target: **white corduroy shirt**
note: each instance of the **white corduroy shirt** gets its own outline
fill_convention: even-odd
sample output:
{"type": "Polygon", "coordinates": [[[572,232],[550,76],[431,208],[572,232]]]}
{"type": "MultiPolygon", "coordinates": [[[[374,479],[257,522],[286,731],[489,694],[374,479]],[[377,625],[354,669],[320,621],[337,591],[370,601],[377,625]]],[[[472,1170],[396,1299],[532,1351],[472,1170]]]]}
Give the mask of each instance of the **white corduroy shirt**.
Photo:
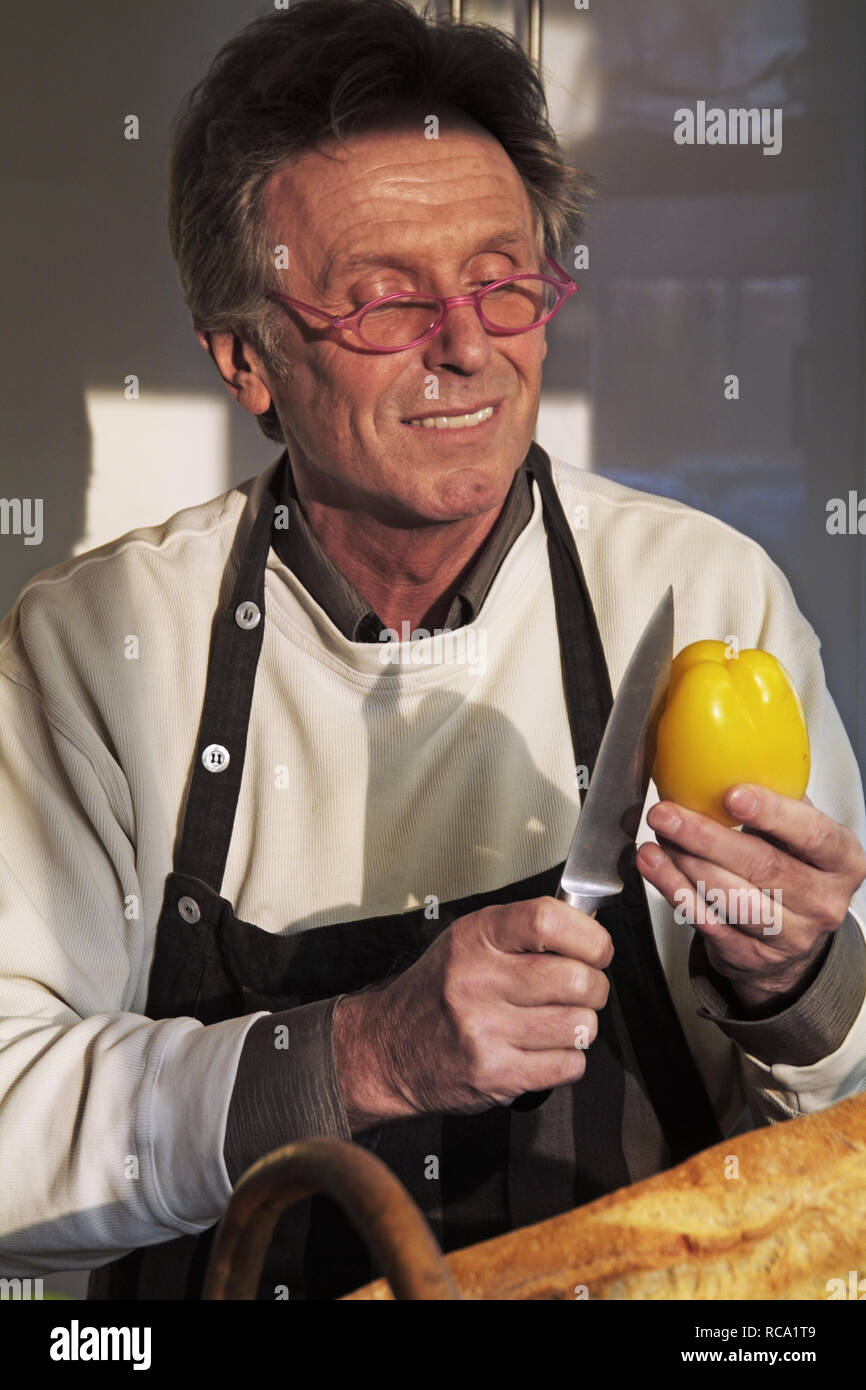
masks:
{"type": "MultiPolygon", "coordinates": [[[[258,506],[272,468],[238,488],[43,572],[29,582],[0,628],[0,1179],[0,1268],[11,1275],[97,1265],[139,1246],[205,1229],[221,1215],[232,1189],[222,1154],[226,1117],[244,1037],[260,1013],[205,1027],[193,1019],[150,1020],[143,1015],[155,930],[201,712],[212,618],[234,534],[245,508],[258,506]]],[[[242,919],[274,932],[296,932],[490,889],[548,868],[566,856],[579,806],[538,487],[533,510],[461,641],[431,638],[383,649],[345,638],[271,548],[266,579],[266,616],[240,798],[222,891],[242,919]]],[[[855,758],[824,681],[817,636],[798,610],[787,582],[760,547],[721,522],[675,502],[635,491],[553,459],[553,476],[581,555],[615,692],[646,621],[668,584],[675,588],[675,650],[696,639],[727,637],[775,653],[790,672],[806,709],[812,747],[811,801],[866,840],[863,796],[855,758]]],[[[762,1121],[813,1111],[866,1087],[866,1003],[837,1050],[807,1067],[767,1064],[699,1013],[687,968],[692,931],[648,885],[656,941],[678,1015],[726,1134],[748,1105],[762,1121]]],[[[866,903],[861,889],[851,914],[863,934],[866,903]]],[[[653,839],[644,817],[637,840],[653,839]]]]}

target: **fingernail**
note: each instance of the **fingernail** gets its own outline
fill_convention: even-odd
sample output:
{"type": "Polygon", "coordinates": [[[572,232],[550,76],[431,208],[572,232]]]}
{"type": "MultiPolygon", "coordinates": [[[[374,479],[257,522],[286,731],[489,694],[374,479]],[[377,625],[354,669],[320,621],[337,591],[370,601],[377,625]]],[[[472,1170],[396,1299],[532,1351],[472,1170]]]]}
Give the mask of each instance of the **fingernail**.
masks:
{"type": "Polygon", "coordinates": [[[652,817],[651,822],[652,828],[665,834],[675,834],[680,828],[682,824],[681,817],[667,806],[656,806],[651,813],[652,817]]]}
{"type": "Polygon", "coordinates": [[[754,815],[758,808],[758,801],[756,795],[746,788],[737,788],[729,794],[726,799],[729,807],[732,811],[744,816],[754,815]]]}
{"type": "Polygon", "coordinates": [[[660,867],[664,861],[664,857],[663,853],[657,845],[650,843],[646,843],[640,847],[640,855],[643,861],[651,868],[655,869],[660,867]]]}

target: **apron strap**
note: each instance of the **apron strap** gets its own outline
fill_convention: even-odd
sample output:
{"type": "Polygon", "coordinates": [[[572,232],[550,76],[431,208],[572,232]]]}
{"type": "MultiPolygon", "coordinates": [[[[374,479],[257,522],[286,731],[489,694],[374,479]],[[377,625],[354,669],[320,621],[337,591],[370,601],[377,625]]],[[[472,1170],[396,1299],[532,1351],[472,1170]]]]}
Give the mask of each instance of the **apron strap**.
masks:
{"type": "Polygon", "coordinates": [[[265,571],[282,470],[277,464],[261,502],[242,555],[229,605],[217,609],[210,649],[206,687],[181,840],[174,858],[174,870],[202,880],[219,894],[229,850],[243,770],[257,665],[263,642],[265,606],[265,571]],[[209,749],[208,766],[202,759],[209,749]]]}

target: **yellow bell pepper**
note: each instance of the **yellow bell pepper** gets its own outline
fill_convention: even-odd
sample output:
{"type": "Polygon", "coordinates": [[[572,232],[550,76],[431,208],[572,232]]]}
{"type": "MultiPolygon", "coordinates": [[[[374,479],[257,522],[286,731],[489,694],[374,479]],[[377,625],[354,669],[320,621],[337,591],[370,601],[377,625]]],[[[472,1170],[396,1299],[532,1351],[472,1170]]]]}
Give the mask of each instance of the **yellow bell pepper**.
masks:
{"type": "Polygon", "coordinates": [[[662,799],[672,801],[729,826],[740,824],[724,809],[723,795],[734,783],[752,782],[798,800],[803,796],[809,781],[810,757],[808,733],[801,701],[786,670],[772,654],[756,649],[741,650],[737,656],[726,642],[709,640],[690,643],[674,659],[665,700],[655,731],[655,753],[652,775],[662,799]]]}

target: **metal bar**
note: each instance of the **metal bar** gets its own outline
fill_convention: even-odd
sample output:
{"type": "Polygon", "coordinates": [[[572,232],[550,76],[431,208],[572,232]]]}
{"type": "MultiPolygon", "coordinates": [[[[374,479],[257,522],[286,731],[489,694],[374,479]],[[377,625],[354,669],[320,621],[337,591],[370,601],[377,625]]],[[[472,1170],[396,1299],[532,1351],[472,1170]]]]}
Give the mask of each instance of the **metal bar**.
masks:
{"type": "Polygon", "coordinates": [[[527,0],[528,20],[529,29],[528,38],[528,56],[538,70],[540,68],[541,56],[542,0],[527,0]]]}
{"type": "Polygon", "coordinates": [[[255,1300],[274,1225],[289,1205],[322,1192],[338,1203],[363,1239],[397,1300],[460,1300],[460,1296],[425,1218],[403,1186],[382,1161],[360,1146],[336,1140],[312,1139],[289,1144],[268,1154],[251,1166],[238,1182],[218,1228],[207,1271],[203,1293],[204,1300],[255,1300]]]}
{"type": "MultiPolygon", "coordinates": [[[[527,53],[536,70],[540,70],[541,56],[542,0],[527,0],[527,18],[528,28],[527,53]]],[[[450,0],[450,23],[461,23],[463,18],[463,0],[450,0]]]]}

